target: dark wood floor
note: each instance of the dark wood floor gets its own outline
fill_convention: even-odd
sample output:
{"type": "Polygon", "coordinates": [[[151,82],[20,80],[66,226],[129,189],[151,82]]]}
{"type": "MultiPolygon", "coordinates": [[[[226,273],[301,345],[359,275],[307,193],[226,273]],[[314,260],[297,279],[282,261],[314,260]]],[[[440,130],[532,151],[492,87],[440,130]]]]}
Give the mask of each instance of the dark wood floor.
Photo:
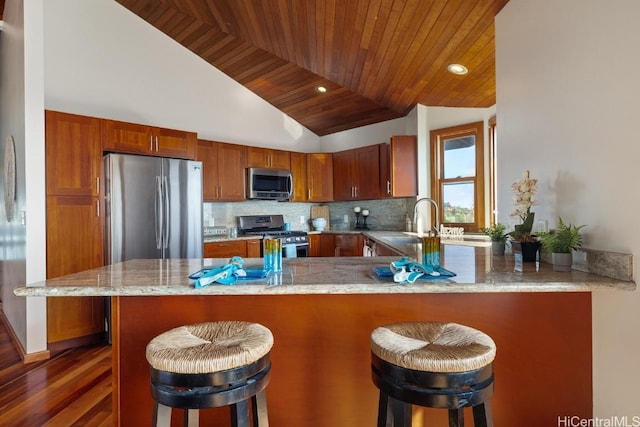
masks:
{"type": "Polygon", "coordinates": [[[4,324],[0,320],[0,426],[18,426],[22,427],[41,426],[109,426],[113,425],[111,401],[111,347],[106,345],[83,347],[52,354],[49,360],[27,364],[23,363],[11,340],[4,324]]]}

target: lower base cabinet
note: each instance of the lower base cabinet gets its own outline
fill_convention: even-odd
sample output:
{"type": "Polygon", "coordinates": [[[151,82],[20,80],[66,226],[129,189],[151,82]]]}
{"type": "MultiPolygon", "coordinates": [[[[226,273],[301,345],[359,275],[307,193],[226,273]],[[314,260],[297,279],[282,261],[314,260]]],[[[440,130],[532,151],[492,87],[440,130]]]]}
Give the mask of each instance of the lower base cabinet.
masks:
{"type": "Polygon", "coordinates": [[[203,254],[204,258],[229,258],[235,256],[239,256],[245,258],[257,258],[261,256],[261,240],[257,239],[253,239],[249,240],[231,240],[216,242],[208,242],[204,243],[204,247],[203,254]]]}
{"type": "Polygon", "coordinates": [[[310,248],[309,249],[309,256],[324,257],[347,256],[362,256],[363,250],[364,239],[361,234],[351,233],[338,234],[330,233],[324,234],[308,234],[310,248]]]}

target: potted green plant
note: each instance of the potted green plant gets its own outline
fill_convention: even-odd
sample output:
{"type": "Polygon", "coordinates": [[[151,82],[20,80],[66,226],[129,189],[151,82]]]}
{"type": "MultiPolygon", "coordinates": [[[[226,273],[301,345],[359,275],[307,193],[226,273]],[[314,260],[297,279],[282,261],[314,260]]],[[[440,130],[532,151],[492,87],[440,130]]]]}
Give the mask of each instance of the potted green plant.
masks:
{"type": "Polygon", "coordinates": [[[485,234],[489,236],[492,243],[492,251],[493,255],[500,255],[504,254],[505,246],[508,236],[505,232],[506,226],[500,223],[496,223],[490,227],[481,229],[485,234]]]}
{"type": "Polygon", "coordinates": [[[527,262],[535,262],[541,245],[539,239],[532,232],[535,213],[531,211],[531,207],[538,204],[534,197],[537,191],[537,179],[531,178],[528,170],[523,173],[523,178],[513,183],[511,189],[514,194],[514,211],[509,215],[512,217],[518,217],[523,223],[515,225],[514,230],[509,233],[512,250],[515,256],[521,256],[522,261],[527,262]]]}
{"type": "Polygon", "coordinates": [[[572,252],[582,247],[582,237],[580,230],[586,225],[577,226],[570,224],[565,224],[560,217],[557,229],[547,233],[541,233],[540,237],[542,245],[545,249],[552,254],[552,263],[554,271],[571,271],[572,261],[572,252]]]}

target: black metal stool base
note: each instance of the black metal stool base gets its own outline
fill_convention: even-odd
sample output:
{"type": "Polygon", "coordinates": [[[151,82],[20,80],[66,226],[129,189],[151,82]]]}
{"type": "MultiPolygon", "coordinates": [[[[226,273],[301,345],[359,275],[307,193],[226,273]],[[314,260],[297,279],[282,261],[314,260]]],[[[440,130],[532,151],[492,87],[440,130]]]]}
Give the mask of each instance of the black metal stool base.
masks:
{"type": "Polygon", "coordinates": [[[374,384],[380,389],[380,396],[378,412],[378,427],[411,427],[412,404],[432,408],[449,409],[449,427],[464,427],[464,407],[472,407],[475,427],[493,427],[491,411],[489,400],[493,393],[493,374],[492,363],[478,370],[456,373],[443,373],[427,372],[408,369],[386,362],[372,353],[372,377],[374,384]]]}
{"type": "Polygon", "coordinates": [[[185,425],[192,426],[198,426],[198,409],[231,406],[231,426],[236,427],[268,427],[268,422],[265,389],[269,381],[271,365],[268,353],[266,356],[251,364],[228,370],[203,374],[182,374],[163,371],[151,368],[151,391],[154,401],[154,409],[153,420],[155,426],[170,426],[171,408],[178,408],[185,409],[185,425]]]}

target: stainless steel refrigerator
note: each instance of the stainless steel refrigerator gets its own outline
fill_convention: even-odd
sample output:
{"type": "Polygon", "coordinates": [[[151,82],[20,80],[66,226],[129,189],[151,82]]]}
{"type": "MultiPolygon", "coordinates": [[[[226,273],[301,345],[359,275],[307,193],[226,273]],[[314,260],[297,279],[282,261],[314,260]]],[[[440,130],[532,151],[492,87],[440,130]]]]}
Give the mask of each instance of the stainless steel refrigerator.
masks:
{"type": "Polygon", "coordinates": [[[109,154],[104,157],[106,185],[105,204],[106,211],[105,256],[106,265],[133,259],[201,258],[203,249],[202,232],[202,162],[125,154],[109,154]]]}

